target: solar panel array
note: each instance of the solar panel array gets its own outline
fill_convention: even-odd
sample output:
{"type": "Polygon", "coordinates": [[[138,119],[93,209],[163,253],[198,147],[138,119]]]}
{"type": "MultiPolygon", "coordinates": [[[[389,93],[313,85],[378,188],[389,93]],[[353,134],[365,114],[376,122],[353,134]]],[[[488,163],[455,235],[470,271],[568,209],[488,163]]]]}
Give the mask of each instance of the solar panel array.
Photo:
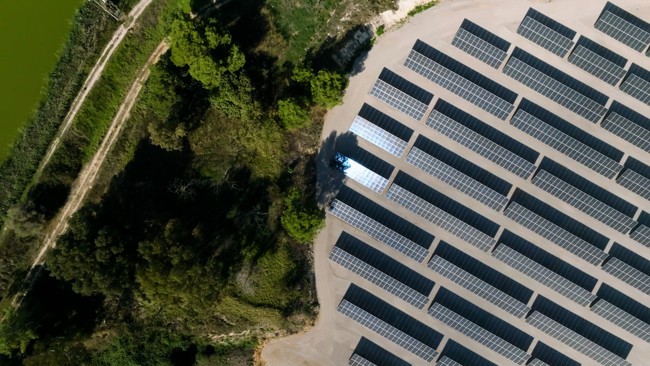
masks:
{"type": "Polygon", "coordinates": [[[606,118],[601,125],[605,129],[609,131],[631,143],[648,152],[650,152],[650,131],[634,123],[628,119],[614,112],[611,112],[606,118]]]}
{"type": "Polygon", "coordinates": [[[608,3],[595,24],[595,28],[639,52],[643,52],[650,42],[650,26],[646,23],[628,13],[612,4],[608,3]]]}
{"type": "Polygon", "coordinates": [[[339,153],[337,153],[339,157],[345,160],[344,174],[349,178],[376,192],[382,192],[386,187],[388,183],[388,179],[383,177],[377,173],[363,165],[363,164],[347,157],[339,153]]]}
{"type": "Polygon", "coordinates": [[[378,79],[370,92],[370,95],[382,101],[401,112],[416,120],[420,120],[424,115],[428,107],[427,105],[410,96],[396,87],[380,79],[378,79]]]}
{"type": "Polygon", "coordinates": [[[505,215],[527,228],[577,256],[592,264],[597,265],[603,262],[608,256],[606,253],[580,238],[545,219],[515,202],[512,202],[505,212],[505,215]]]}
{"type": "Polygon", "coordinates": [[[462,333],[466,336],[487,347],[509,359],[516,363],[521,364],[531,357],[524,351],[494,334],[477,325],[442,305],[435,303],[428,309],[428,314],[451,328],[456,330],[462,333]]]}
{"type": "MultiPolygon", "coordinates": [[[[513,104],[514,100],[508,101],[452,70],[439,63],[444,61],[437,62],[421,52],[430,53],[447,62],[450,58],[429,46],[418,40],[406,61],[405,66],[435,83],[441,86],[503,120],[506,119],[514,108],[513,104]]],[[[472,70],[470,70],[472,74],[480,76],[481,75],[472,70]]],[[[457,67],[467,68],[463,64],[457,67]]],[[[495,86],[499,88],[506,90],[500,86],[495,86]]],[[[509,95],[513,92],[506,91],[509,95]]],[[[456,60],[452,62],[459,64],[456,60]]]]}
{"type": "Polygon", "coordinates": [[[470,21],[465,19],[455,36],[452,42],[453,45],[492,67],[498,69],[506,58],[508,49],[510,44],[499,37],[470,21]]]}
{"type": "Polygon", "coordinates": [[[349,131],[365,139],[384,150],[398,157],[402,155],[407,146],[408,142],[403,140],[365,119],[357,115],[350,128],[349,131]]]}
{"type": "Polygon", "coordinates": [[[592,311],[618,326],[643,339],[648,342],[650,342],[650,324],[646,323],[603,299],[599,299],[591,308],[592,311]]]}
{"type": "Polygon", "coordinates": [[[400,234],[341,201],[335,199],[330,208],[330,213],[344,221],[350,225],[359,229],[379,241],[400,252],[414,260],[420,262],[427,256],[428,250],[400,234]]]}
{"type": "Polygon", "coordinates": [[[602,365],[609,366],[633,366],[622,358],[570,329],[539,312],[535,311],[525,320],[530,324],[575,349],[597,361],[602,365]]]}
{"type": "Polygon", "coordinates": [[[564,107],[594,123],[599,121],[606,113],[605,105],[607,97],[540,60],[522,50],[517,48],[502,71],[509,76],[564,107]]]}
{"type": "Polygon", "coordinates": [[[405,361],[373,342],[364,337],[362,337],[359,341],[349,361],[349,365],[353,365],[353,361],[354,362],[361,362],[354,365],[366,365],[368,361],[371,365],[373,364],[379,366],[411,366],[411,364],[405,361]]]}
{"type": "Polygon", "coordinates": [[[641,101],[646,104],[650,105],[650,81],[638,74],[634,73],[633,74],[631,70],[628,75],[620,86],[620,90],[633,97],[641,101]]]}
{"type": "Polygon", "coordinates": [[[635,193],[646,199],[650,200],[650,179],[647,178],[631,169],[626,169],[617,179],[617,183],[635,193]]]}
{"type": "Polygon", "coordinates": [[[630,265],[617,258],[610,258],[603,266],[603,270],[618,278],[624,282],[638,289],[647,294],[650,294],[650,276],[642,272],[630,265]]]}
{"type": "Polygon", "coordinates": [[[463,365],[445,356],[444,356],[435,364],[438,366],[463,366],[463,365]]]}
{"type": "Polygon", "coordinates": [[[517,29],[517,33],[555,54],[561,57],[565,56],[573,46],[574,43],[572,39],[575,34],[573,31],[573,36],[569,37],[550,27],[559,25],[558,23],[531,8],[517,29]]]}
{"type": "Polygon", "coordinates": [[[586,306],[596,299],[596,295],[574,283],[513,249],[504,244],[499,244],[493,253],[494,257],[515,269],[573,301],[581,305],[586,306]]]}
{"type": "Polygon", "coordinates": [[[356,354],[353,354],[349,361],[348,365],[351,366],[378,366],[378,365],[356,354]]]}
{"type": "Polygon", "coordinates": [[[569,57],[568,61],[600,79],[611,85],[617,85],[626,74],[625,68],[627,60],[617,55],[603,47],[584,37],[581,37],[577,45],[569,57]],[[606,57],[610,54],[610,58],[606,57]],[[619,61],[618,63],[613,60],[619,61]]]}
{"type": "Polygon", "coordinates": [[[577,140],[521,109],[519,109],[515,114],[511,121],[512,125],[562,153],[592,170],[609,178],[615,177],[623,168],[620,164],[592,148],[577,140]]]}
{"type": "Polygon", "coordinates": [[[540,170],[533,179],[533,183],[537,186],[593,217],[620,232],[627,233],[631,231],[638,223],[632,218],[622,213],[566,182],[544,170],[540,170]]]}
{"type": "Polygon", "coordinates": [[[645,245],[646,247],[650,247],[650,227],[641,224],[630,234],[630,238],[641,244],[645,245]]]}
{"type": "Polygon", "coordinates": [[[338,306],[337,311],[396,344],[429,362],[437,356],[437,352],[432,348],[384,321],[366,311],[352,303],[344,299],[338,306]]]}
{"type": "Polygon", "coordinates": [[[526,304],[521,302],[460,268],[438,256],[434,256],[428,264],[428,268],[442,276],[456,283],[480,297],[494,304],[508,312],[518,317],[524,316],[530,309],[526,304]]]}
{"type": "Polygon", "coordinates": [[[464,240],[470,244],[482,250],[488,250],[496,243],[494,239],[488,235],[421,198],[396,184],[393,184],[387,193],[386,197],[406,208],[412,212],[421,216],[440,228],[449,232],[464,240]]]}

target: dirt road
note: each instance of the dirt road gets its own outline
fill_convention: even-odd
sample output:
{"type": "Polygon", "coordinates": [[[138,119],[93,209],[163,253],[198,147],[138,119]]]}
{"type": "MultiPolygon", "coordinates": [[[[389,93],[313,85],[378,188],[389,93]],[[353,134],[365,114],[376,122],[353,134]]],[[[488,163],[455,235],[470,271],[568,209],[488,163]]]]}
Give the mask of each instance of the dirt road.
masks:
{"type": "Polygon", "coordinates": [[[128,15],[126,21],[116,30],[108,44],[105,48],[85,81],[81,90],[73,102],[55,138],[49,147],[37,170],[35,177],[39,176],[44,168],[49,162],[52,156],[58,147],[62,138],[68,130],[88,95],[101,76],[106,65],[125,37],[128,32],[137,22],[137,21],[152,0],[141,0],[131,11],[128,15]]]}

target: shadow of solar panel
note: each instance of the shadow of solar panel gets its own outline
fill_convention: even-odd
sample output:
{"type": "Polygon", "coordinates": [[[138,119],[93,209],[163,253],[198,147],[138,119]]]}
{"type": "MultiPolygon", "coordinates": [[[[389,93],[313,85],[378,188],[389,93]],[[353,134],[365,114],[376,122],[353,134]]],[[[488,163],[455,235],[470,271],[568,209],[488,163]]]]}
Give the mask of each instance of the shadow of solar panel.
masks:
{"type": "Polygon", "coordinates": [[[563,57],[567,54],[574,44],[572,40],[575,36],[576,32],[556,21],[539,12],[532,8],[530,8],[516,32],[555,54],[563,57]]]}
{"type": "MultiPolygon", "coordinates": [[[[629,354],[632,348],[631,344],[599,327],[559,305],[542,296],[538,296],[533,305],[533,310],[542,314],[557,323],[581,336],[598,347],[587,345],[581,349],[574,346],[574,348],[604,364],[615,366],[629,364],[624,360],[629,354]],[[601,347],[617,357],[608,357],[597,349],[601,347]]],[[[566,340],[561,339],[565,344],[566,340]]]]}
{"type": "Polygon", "coordinates": [[[417,40],[411,52],[404,65],[435,83],[444,87],[459,96],[501,119],[505,120],[514,108],[513,104],[517,98],[516,94],[497,83],[421,41],[417,40]]]}
{"type": "Polygon", "coordinates": [[[617,85],[626,74],[625,67],[627,63],[627,59],[600,45],[581,35],[576,47],[568,59],[568,61],[609,84],[613,85],[617,85]]]}
{"type": "Polygon", "coordinates": [[[646,104],[650,105],[650,71],[646,70],[633,63],[620,86],[620,90],[636,99],[641,101],[646,104]]]}
{"type": "Polygon", "coordinates": [[[494,68],[499,68],[505,59],[510,46],[510,43],[481,27],[465,18],[452,42],[453,45],[480,60],[494,68]]]}
{"type": "MultiPolygon", "coordinates": [[[[436,365],[443,365],[442,359],[446,358],[453,361],[458,365],[465,366],[498,366],[458,343],[450,338],[441,352],[441,358],[436,365]]],[[[445,365],[454,365],[450,363],[445,365]]]]}
{"type": "MultiPolygon", "coordinates": [[[[571,359],[563,354],[563,353],[541,342],[538,342],[533,350],[532,355],[534,359],[544,362],[544,364],[551,366],[580,366],[580,363],[571,359]]],[[[533,365],[532,361],[529,365],[533,365]]]]}
{"type": "Polygon", "coordinates": [[[597,283],[597,279],[543,250],[526,240],[505,229],[499,240],[499,244],[493,253],[494,257],[564,296],[584,306],[588,305],[597,297],[591,293],[597,283]]]}
{"type": "Polygon", "coordinates": [[[384,68],[371,90],[369,94],[401,112],[416,120],[420,120],[424,115],[433,96],[432,94],[428,92],[389,70],[384,68]]]}
{"type": "Polygon", "coordinates": [[[650,294],[650,261],[630,250],[624,247],[619,244],[615,243],[609,252],[610,256],[603,265],[602,269],[623,281],[647,294],[650,294]]]}
{"type": "Polygon", "coordinates": [[[592,122],[596,123],[604,116],[607,110],[605,106],[609,98],[603,94],[519,48],[515,48],[510,59],[503,70],[504,73],[544,96],[592,122]]]}
{"type": "Polygon", "coordinates": [[[336,246],[393,278],[413,289],[426,297],[431,293],[435,283],[432,281],[387,255],[345,232],[343,232],[337,241],[336,246]]]}
{"type": "Polygon", "coordinates": [[[445,288],[440,288],[428,313],[448,326],[460,332],[509,359],[517,363],[523,363],[531,356],[525,353],[533,341],[533,337],[495,316],[476,306],[445,288]]]}
{"type": "Polygon", "coordinates": [[[427,266],[437,273],[449,279],[480,297],[518,317],[522,317],[530,310],[526,304],[532,295],[532,291],[517,282],[472,258],[452,248],[448,244],[441,242],[442,247],[434,256],[427,266]]]}
{"type": "Polygon", "coordinates": [[[650,43],[650,24],[633,15],[610,2],[608,2],[599,17],[595,24],[595,28],[624,44],[641,53],[650,43]]]}
{"type": "Polygon", "coordinates": [[[592,306],[593,311],[615,324],[644,340],[650,343],[650,308],[644,305],[606,284],[602,284],[598,292],[599,299],[597,303],[592,306]]]}
{"type": "Polygon", "coordinates": [[[620,151],[586,133],[553,114],[527,100],[523,100],[511,121],[512,125],[554,149],[592,170],[610,179],[615,177],[623,168],[618,162],[624,154],[620,151]]]}
{"type": "Polygon", "coordinates": [[[650,119],[615,101],[612,102],[608,114],[601,125],[602,127],[627,141],[644,150],[650,153],[650,119]]]}
{"type": "Polygon", "coordinates": [[[387,195],[387,197],[428,220],[466,241],[483,249],[491,247],[494,243],[494,236],[500,227],[490,220],[408,175],[399,172],[387,195]]]}
{"type": "Polygon", "coordinates": [[[638,224],[632,217],[636,214],[637,208],[624,200],[594,184],[548,158],[544,159],[540,165],[540,169],[532,181],[532,183],[576,208],[622,233],[628,233],[638,224]]]}
{"type": "Polygon", "coordinates": [[[511,184],[499,178],[441,146],[422,136],[418,136],[414,146],[407,157],[406,161],[438,179],[499,212],[506,204],[508,200],[506,196],[511,188],[511,184]]]}
{"type": "Polygon", "coordinates": [[[360,323],[398,345],[408,350],[423,359],[429,362],[433,361],[437,354],[435,350],[440,345],[443,335],[392,306],[358,286],[351,283],[339,307],[338,311],[360,323]]]}
{"type": "MultiPolygon", "coordinates": [[[[403,360],[369,340],[362,336],[354,351],[353,356],[359,356],[377,366],[411,366],[411,364],[403,360]]],[[[351,361],[348,365],[355,365],[351,361]]]]}
{"type": "Polygon", "coordinates": [[[617,179],[617,183],[644,198],[650,201],[650,167],[629,156],[624,165],[626,169],[623,172],[617,179]]]}

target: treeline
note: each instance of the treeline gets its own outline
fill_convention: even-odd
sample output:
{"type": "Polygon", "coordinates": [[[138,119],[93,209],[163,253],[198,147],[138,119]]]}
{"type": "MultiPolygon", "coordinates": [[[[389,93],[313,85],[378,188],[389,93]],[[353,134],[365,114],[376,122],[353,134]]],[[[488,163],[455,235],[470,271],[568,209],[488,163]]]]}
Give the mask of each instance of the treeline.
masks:
{"type": "MultiPolygon", "coordinates": [[[[312,322],[316,311],[310,245],[323,223],[324,214],[316,205],[315,167],[323,115],[327,109],[339,103],[348,80],[339,70],[321,69],[304,48],[299,67],[281,57],[281,48],[270,54],[261,39],[250,39],[250,29],[264,24],[266,37],[273,39],[281,35],[272,26],[278,22],[259,2],[243,0],[221,10],[212,18],[194,20],[174,6],[155,8],[161,11],[142,32],[152,29],[156,38],[160,29],[167,29],[172,48],[153,69],[108,169],[115,174],[100,192],[74,216],[65,235],[60,238],[34,288],[17,311],[6,312],[0,331],[0,362],[9,365],[249,365],[260,336],[282,330],[297,332],[312,322]],[[235,338],[224,335],[248,330],[245,336],[235,338]]],[[[109,87],[100,89],[90,102],[106,97],[109,106],[88,107],[72,138],[74,143],[65,146],[28,197],[36,209],[14,211],[12,235],[26,242],[34,242],[40,229],[61,204],[67,193],[66,188],[92,145],[88,131],[101,130],[113,100],[106,94],[120,91],[109,87]]],[[[117,64],[131,71],[140,65],[117,64]]],[[[187,9],[187,2],[178,2],[180,9],[187,9]]],[[[136,47],[135,40],[124,47],[136,47]]]]}

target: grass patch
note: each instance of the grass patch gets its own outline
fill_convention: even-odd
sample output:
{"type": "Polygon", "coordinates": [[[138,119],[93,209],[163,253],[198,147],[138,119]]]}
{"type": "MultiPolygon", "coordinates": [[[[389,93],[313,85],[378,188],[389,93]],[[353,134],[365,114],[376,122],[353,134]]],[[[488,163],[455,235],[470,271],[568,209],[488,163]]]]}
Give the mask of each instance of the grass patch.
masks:
{"type": "Polygon", "coordinates": [[[412,17],[433,7],[437,4],[437,0],[434,0],[427,3],[416,6],[415,8],[408,12],[408,17],[412,17]]]}
{"type": "Polygon", "coordinates": [[[380,25],[376,30],[376,37],[378,37],[384,34],[385,32],[385,27],[384,25],[380,25]]]}

